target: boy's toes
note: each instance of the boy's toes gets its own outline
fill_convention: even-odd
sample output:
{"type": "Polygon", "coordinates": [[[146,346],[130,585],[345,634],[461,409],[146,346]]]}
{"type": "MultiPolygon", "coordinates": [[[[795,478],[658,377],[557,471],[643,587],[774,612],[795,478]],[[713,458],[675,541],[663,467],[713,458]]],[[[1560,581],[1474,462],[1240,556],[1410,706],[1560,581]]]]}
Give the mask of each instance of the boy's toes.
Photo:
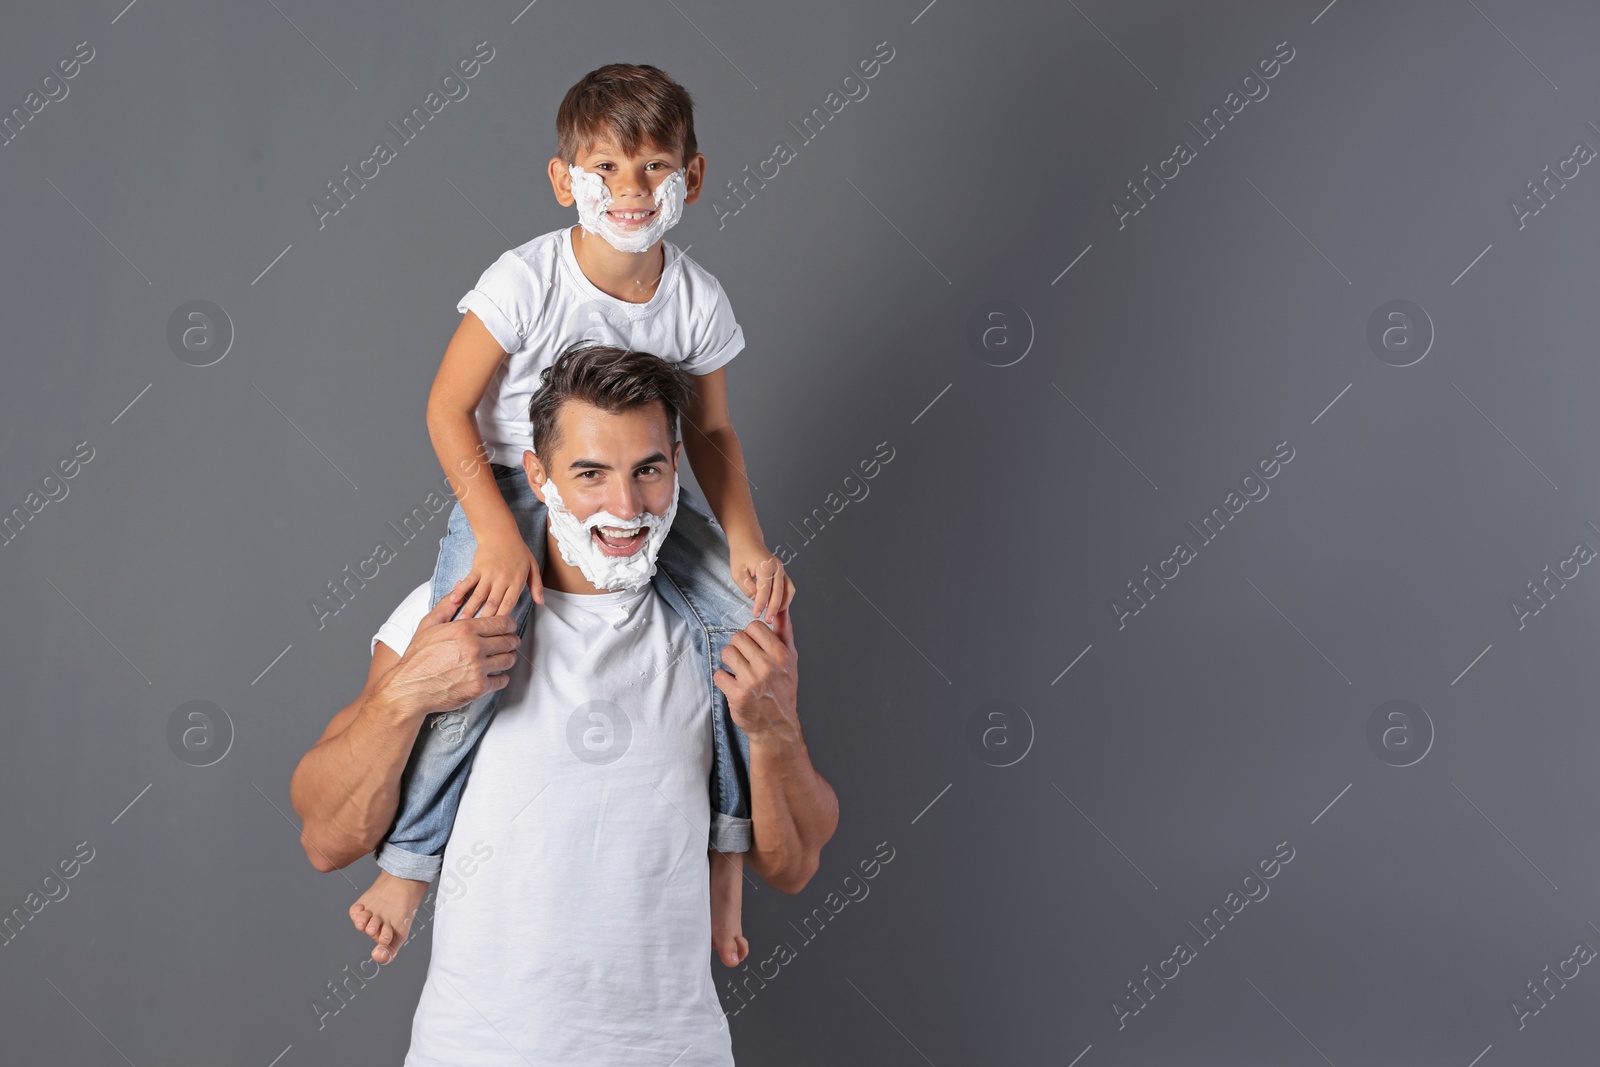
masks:
{"type": "Polygon", "coordinates": [[[730,937],[719,937],[715,939],[713,946],[718,957],[725,966],[732,968],[740,964],[748,950],[747,942],[740,934],[730,937]]]}
{"type": "Polygon", "coordinates": [[[373,959],[381,964],[389,962],[393,957],[395,951],[393,930],[385,923],[375,938],[375,945],[371,954],[373,959]]]}
{"type": "Polygon", "coordinates": [[[349,914],[355,926],[359,930],[364,931],[372,914],[358,901],[349,908],[349,914]]]}
{"type": "Polygon", "coordinates": [[[407,936],[405,930],[385,922],[382,926],[380,935],[375,938],[377,943],[372,954],[373,959],[380,963],[388,963],[395,959],[398,952],[405,942],[407,936]]]}

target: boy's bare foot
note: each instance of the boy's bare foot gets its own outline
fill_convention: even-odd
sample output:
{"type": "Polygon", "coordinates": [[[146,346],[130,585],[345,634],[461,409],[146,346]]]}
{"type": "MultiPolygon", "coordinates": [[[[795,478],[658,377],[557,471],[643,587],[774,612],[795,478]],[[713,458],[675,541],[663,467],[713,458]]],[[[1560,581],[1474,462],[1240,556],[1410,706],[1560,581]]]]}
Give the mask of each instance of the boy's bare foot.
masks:
{"type": "Polygon", "coordinates": [[[711,909],[713,949],[725,965],[730,968],[739,966],[748,955],[749,945],[742,933],[742,853],[719,853],[712,850],[710,854],[711,872],[711,909]]]}
{"type": "Polygon", "coordinates": [[[399,878],[381,870],[375,882],[351,907],[349,914],[356,928],[374,939],[375,944],[370,957],[381,965],[392,961],[405,941],[416,912],[427,890],[428,882],[399,878]]]}

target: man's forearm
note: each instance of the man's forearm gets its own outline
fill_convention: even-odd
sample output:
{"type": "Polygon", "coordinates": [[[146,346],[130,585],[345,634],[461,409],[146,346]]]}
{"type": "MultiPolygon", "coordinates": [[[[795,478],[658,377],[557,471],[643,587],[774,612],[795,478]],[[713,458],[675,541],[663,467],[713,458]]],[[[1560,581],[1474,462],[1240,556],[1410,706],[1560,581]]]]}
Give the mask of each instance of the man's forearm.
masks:
{"type": "Polygon", "coordinates": [[[793,730],[751,737],[750,777],[753,842],[747,861],[771,886],[795,894],[808,882],[819,866],[821,847],[832,837],[838,822],[838,801],[832,788],[813,766],[797,724],[793,730]]]}
{"type": "Polygon", "coordinates": [[[302,844],[312,865],[325,872],[341,868],[375,848],[392,821],[399,801],[399,782],[423,718],[398,707],[379,690],[370,695],[344,730],[323,740],[303,757],[291,780],[291,801],[303,821],[302,844]]]}

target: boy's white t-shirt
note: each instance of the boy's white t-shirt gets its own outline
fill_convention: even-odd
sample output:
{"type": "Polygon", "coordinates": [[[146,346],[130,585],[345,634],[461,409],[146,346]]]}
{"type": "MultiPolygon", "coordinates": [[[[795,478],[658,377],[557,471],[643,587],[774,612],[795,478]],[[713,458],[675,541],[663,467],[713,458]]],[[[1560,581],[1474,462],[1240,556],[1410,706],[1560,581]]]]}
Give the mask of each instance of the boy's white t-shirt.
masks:
{"type": "MultiPolygon", "coordinates": [[[[619,1067],[650,1063],[682,1067],[731,1067],[731,1040],[711,975],[708,839],[712,726],[704,676],[684,621],[651,585],[639,590],[586,595],[545,591],[546,603],[536,612],[494,718],[481,739],[444,854],[434,913],[432,955],[413,1025],[406,1067],[526,1067],[528,1063],[619,1067]]],[[[407,597],[374,636],[402,654],[429,604],[426,582],[407,597]]]]}
{"type": "Polygon", "coordinates": [[[664,270],[653,297],[644,304],[629,303],[602,292],[584,275],[573,253],[570,227],[562,227],[503,253],[458,302],[458,312],[473,311],[508,355],[495,371],[475,412],[479,431],[493,462],[519,467],[524,450],[532,449],[529,401],[540,384],[540,374],[571,344],[584,338],[656,355],[700,376],[724,366],[744,348],[744,337],[718,279],[663,238],[664,270]]]}

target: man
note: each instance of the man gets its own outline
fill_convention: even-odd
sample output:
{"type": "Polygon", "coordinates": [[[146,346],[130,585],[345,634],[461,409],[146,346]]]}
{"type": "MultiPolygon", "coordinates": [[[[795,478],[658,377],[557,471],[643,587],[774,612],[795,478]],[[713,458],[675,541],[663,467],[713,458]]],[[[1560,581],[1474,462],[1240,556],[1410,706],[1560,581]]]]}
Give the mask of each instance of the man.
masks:
{"type": "MultiPolygon", "coordinates": [[[[549,370],[547,425],[536,421],[533,450],[523,453],[523,471],[546,507],[537,529],[526,532],[544,573],[547,604],[534,612],[525,644],[508,616],[450,620],[463,601],[459,591],[427,611],[427,585],[410,595],[375,638],[367,685],[300,762],[290,788],[308,858],[318,870],[337,870],[372,850],[390,827],[408,754],[427,715],[456,708],[495,688],[506,688],[499,712],[484,732],[443,859],[432,957],[413,1027],[407,1065],[732,1063],[731,1045],[710,975],[709,869],[711,694],[713,648],[682,591],[653,564],[678,501],[677,418],[692,388],[680,368],[645,354],[598,346],[566,354],[549,370]],[[591,580],[640,567],[630,558],[648,552],[650,581],[639,588],[608,591],[591,580]],[[631,538],[617,536],[619,527],[642,528],[631,538]]],[[[753,845],[745,862],[769,884],[793,894],[816,872],[822,847],[837,827],[837,797],[812,765],[798,724],[796,651],[788,611],[729,635],[712,679],[748,740],[753,845]]]]}

